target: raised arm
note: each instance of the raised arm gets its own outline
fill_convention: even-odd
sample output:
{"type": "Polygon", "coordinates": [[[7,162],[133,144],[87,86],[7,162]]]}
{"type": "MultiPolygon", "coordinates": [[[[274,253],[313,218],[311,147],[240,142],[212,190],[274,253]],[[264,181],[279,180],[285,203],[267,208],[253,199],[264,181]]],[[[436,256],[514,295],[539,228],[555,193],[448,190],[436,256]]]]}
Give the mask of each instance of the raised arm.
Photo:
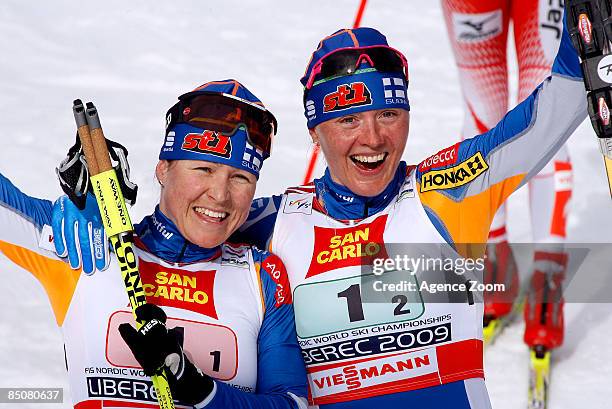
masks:
{"type": "Polygon", "coordinates": [[[67,310],[81,270],[72,270],[51,251],[41,248],[39,244],[49,243],[43,247],[53,246],[49,241],[52,237],[49,230],[43,231],[43,226],[51,224],[51,215],[52,203],[47,200],[38,199],[27,195],[22,192],[5,177],[0,174],[0,252],[19,267],[31,273],[44,287],[53,308],[57,323],[61,325],[67,310]]]}
{"type": "Polygon", "coordinates": [[[451,244],[486,242],[491,221],[498,207],[515,191],[540,171],[587,116],[586,95],[579,61],[566,28],[550,75],[532,94],[513,109],[490,131],[463,141],[432,156],[421,163],[417,170],[418,191],[429,217],[443,237],[451,244]]]}

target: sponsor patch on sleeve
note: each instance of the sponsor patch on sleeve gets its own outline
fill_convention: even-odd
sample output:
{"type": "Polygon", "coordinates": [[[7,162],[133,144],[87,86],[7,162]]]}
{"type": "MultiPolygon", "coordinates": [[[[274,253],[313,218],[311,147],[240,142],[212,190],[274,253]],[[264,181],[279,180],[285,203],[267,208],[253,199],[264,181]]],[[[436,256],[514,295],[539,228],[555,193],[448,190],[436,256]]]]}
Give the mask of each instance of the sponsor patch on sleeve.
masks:
{"type": "Polygon", "coordinates": [[[459,143],[456,144],[443,150],[442,150],[426,159],[419,164],[419,171],[422,172],[428,171],[429,169],[441,167],[451,165],[457,163],[457,155],[458,151],[459,143]]]}
{"type": "Polygon", "coordinates": [[[473,156],[453,167],[445,169],[431,171],[426,173],[421,176],[420,185],[420,191],[421,193],[433,190],[451,189],[462,186],[472,181],[487,170],[489,167],[480,151],[473,155],[473,156]]]}
{"type": "Polygon", "coordinates": [[[279,257],[273,254],[271,254],[262,261],[262,267],[270,276],[276,284],[275,297],[275,307],[279,307],[284,304],[292,304],[292,294],[286,269],[283,263],[279,257]]]}

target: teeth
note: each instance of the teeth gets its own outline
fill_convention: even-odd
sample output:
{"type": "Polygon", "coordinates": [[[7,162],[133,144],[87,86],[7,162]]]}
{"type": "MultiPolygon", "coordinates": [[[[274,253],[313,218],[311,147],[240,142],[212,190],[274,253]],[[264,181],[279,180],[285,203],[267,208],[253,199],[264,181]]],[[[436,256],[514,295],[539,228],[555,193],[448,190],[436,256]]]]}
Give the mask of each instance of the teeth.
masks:
{"type": "Polygon", "coordinates": [[[200,207],[198,207],[194,209],[197,212],[206,215],[210,217],[222,219],[226,217],[228,213],[224,212],[217,212],[206,208],[200,207]]]}
{"type": "Polygon", "coordinates": [[[357,155],[352,156],[352,158],[360,162],[367,163],[372,163],[376,162],[381,161],[384,159],[385,155],[386,154],[382,153],[373,156],[357,155]]]}

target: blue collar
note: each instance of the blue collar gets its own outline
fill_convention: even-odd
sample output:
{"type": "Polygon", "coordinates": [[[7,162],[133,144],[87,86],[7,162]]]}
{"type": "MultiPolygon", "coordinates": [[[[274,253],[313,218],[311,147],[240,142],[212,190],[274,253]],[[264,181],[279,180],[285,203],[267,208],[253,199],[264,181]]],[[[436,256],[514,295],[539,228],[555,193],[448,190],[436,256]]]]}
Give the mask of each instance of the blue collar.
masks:
{"type": "Polygon", "coordinates": [[[336,183],[332,179],[328,168],[323,177],[314,181],[317,195],[328,215],[335,219],[344,220],[353,220],[366,218],[381,211],[388,206],[398,193],[406,177],[406,163],[401,161],[392,180],[386,188],[379,194],[373,197],[360,196],[355,194],[346,187],[336,183]]]}
{"type": "Polygon", "coordinates": [[[177,263],[187,263],[199,261],[207,261],[213,259],[220,253],[220,246],[208,249],[200,247],[186,240],[181,234],[173,222],[169,219],[159,210],[159,206],[156,206],[154,213],[144,218],[140,223],[135,226],[135,231],[138,237],[146,247],[149,252],[165,261],[177,263]]]}

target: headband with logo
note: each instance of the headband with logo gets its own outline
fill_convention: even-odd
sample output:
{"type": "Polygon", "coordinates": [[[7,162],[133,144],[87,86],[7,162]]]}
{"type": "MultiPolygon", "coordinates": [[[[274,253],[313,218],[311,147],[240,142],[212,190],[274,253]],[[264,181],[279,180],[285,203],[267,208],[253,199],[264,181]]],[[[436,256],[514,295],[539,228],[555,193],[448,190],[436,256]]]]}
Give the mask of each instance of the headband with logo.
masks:
{"type": "Polygon", "coordinates": [[[351,75],[335,78],[331,80],[315,84],[308,93],[305,102],[305,112],[308,128],[311,129],[320,123],[331,119],[354,113],[389,108],[401,108],[409,111],[410,107],[407,97],[407,85],[403,75],[395,73],[382,73],[375,70],[360,70],[365,72],[358,72],[351,75]]]}
{"type": "MultiPolygon", "coordinates": [[[[196,127],[186,123],[180,123],[172,124],[172,118],[166,117],[167,127],[164,143],[160,151],[159,160],[201,160],[223,164],[247,171],[258,177],[264,160],[269,156],[256,148],[249,142],[247,127],[240,126],[232,135],[226,135],[222,133],[196,127]]],[[[229,80],[209,82],[197,88],[185,96],[198,92],[207,93],[218,93],[246,103],[253,104],[263,107],[261,101],[237,80],[229,80]]]]}
{"type": "Polygon", "coordinates": [[[402,73],[377,71],[375,66],[369,65],[367,59],[362,61],[355,73],[329,79],[318,79],[308,88],[309,82],[317,71],[317,67],[324,58],[336,52],[347,50],[354,50],[378,48],[387,48],[400,54],[405,63],[405,58],[396,50],[390,48],[384,35],[373,28],[362,27],[355,29],[342,29],[323,39],[313,53],[301,81],[304,88],[304,111],[309,129],[313,128],[320,123],[325,121],[352,113],[389,108],[398,108],[410,110],[407,94],[408,80],[402,73]]]}

